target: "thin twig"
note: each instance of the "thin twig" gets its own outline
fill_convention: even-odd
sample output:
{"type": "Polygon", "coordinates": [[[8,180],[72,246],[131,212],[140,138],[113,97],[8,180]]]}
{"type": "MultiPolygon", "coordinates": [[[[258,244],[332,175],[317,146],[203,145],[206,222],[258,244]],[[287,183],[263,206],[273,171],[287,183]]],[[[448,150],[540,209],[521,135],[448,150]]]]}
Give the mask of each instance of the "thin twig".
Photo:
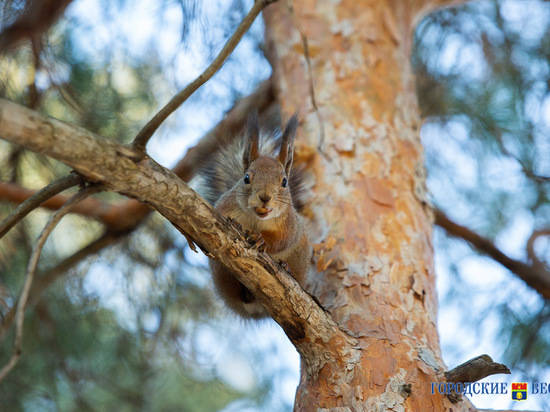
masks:
{"type": "Polygon", "coordinates": [[[16,223],[22,219],[31,211],[39,206],[48,199],[64,190],[83,182],[82,178],[76,174],[72,173],[69,175],[59,179],[50,184],[39,191],[19,205],[11,214],[0,223],[0,238],[4,236],[16,223]]]}
{"type": "MultiPolygon", "coordinates": [[[[70,269],[88,257],[99,252],[104,248],[113,244],[123,237],[125,233],[119,232],[107,231],[101,236],[86,246],[60,262],[58,264],[42,273],[38,273],[29,293],[27,306],[30,307],[37,303],[43,291],[70,269]]],[[[10,328],[15,318],[16,307],[12,307],[5,316],[0,327],[0,340],[8,328],[10,328]]]]}
{"type": "Polygon", "coordinates": [[[171,114],[184,102],[203,84],[211,78],[221,67],[226,59],[232,52],[240,41],[244,34],[264,7],[277,0],[256,0],[253,6],[249,12],[244,18],[234,33],[226,43],[220,52],[205,71],[172,98],[138,133],[132,144],[135,149],[141,152],[145,152],[145,148],[149,140],[153,134],[167,117],[171,114]]]}
{"type": "Polygon", "coordinates": [[[28,263],[25,281],[17,306],[15,317],[15,334],[13,354],[8,362],[0,371],[0,382],[3,380],[16,364],[21,355],[22,351],[23,327],[25,310],[36,269],[43,247],[47,239],[53,230],[65,214],[69,212],[72,206],[88,196],[100,190],[100,186],[92,186],[80,191],[69,199],[63,207],[51,216],[49,220],[39,236],[35,245],[28,263]]]}
{"type": "Polygon", "coordinates": [[[546,182],[550,182],[550,177],[546,176],[539,175],[533,172],[525,163],[521,158],[510,151],[506,147],[502,138],[502,134],[496,134],[496,141],[503,154],[515,160],[520,166],[524,174],[528,177],[540,183],[546,182]]]}
{"type": "Polygon", "coordinates": [[[542,267],[537,267],[512,258],[503,253],[492,241],[479,235],[468,228],[457,223],[448,218],[442,210],[434,209],[435,220],[435,224],[443,228],[448,235],[460,238],[467,241],[479,251],[487,255],[505,267],[524,281],[529,286],[538,292],[544,299],[550,299],[550,273],[542,267]]]}

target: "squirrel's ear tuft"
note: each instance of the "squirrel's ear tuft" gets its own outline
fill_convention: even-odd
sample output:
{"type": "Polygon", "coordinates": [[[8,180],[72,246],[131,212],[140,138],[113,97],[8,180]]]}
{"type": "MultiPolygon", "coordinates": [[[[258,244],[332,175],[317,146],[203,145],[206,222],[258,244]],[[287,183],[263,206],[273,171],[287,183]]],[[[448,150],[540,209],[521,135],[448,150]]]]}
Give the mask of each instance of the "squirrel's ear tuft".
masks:
{"type": "Polygon", "coordinates": [[[287,124],[283,133],[282,137],[281,146],[279,154],[279,160],[284,167],[286,173],[288,177],[292,164],[293,158],[294,144],[294,140],[296,132],[298,125],[298,121],[297,116],[295,113],[290,119],[287,124]]]}
{"type": "Polygon", "coordinates": [[[246,137],[246,142],[245,149],[243,153],[243,166],[246,171],[250,165],[255,159],[259,157],[259,129],[258,116],[257,111],[253,111],[248,117],[246,137]]]}

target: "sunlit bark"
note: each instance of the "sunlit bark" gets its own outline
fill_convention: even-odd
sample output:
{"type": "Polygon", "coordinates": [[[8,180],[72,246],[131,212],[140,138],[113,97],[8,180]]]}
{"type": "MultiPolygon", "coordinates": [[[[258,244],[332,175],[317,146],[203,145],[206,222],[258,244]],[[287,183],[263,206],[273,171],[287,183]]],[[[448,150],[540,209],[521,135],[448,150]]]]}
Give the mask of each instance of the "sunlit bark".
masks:
{"type": "Polygon", "coordinates": [[[310,1],[280,3],[265,11],[267,41],[274,72],[278,100],[287,114],[298,110],[303,121],[297,143],[298,156],[309,161],[316,177],[315,198],[312,208],[320,228],[316,250],[316,264],[319,272],[312,281],[312,291],[341,328],[357,338],[361,349],[353,362],[330,361],[316,377],[303,368],[294,409],[301,411],[340,407],[347,411],[422,411],[471,410],[468,401],[453,405],[446,397],[431,393],[431,382],[441,381],[444,370],[436,326],[437,304],[433,258],[431,213],[426,203],[423,158],[419,132],[420,122],[410,61],[413,24],[416,17],[415,2],[367,1],[310,1]]]}

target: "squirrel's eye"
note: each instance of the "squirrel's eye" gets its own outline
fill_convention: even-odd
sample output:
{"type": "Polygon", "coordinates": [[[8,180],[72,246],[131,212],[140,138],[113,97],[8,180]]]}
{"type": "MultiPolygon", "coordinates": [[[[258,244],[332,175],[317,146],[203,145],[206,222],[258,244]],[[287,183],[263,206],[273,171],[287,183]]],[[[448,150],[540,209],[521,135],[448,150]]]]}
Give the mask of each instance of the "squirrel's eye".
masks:
{"type": "Polygon", "coordinates": [[[245,184],[250,184],[250,179],[249,174],[245,174],[244,181],[245,184]]]}
{"type": "Polygon", "coordinates": [[[282,186],[283,188],[287,186],[287,179],[286,177],[282,179],[282,186]]]}

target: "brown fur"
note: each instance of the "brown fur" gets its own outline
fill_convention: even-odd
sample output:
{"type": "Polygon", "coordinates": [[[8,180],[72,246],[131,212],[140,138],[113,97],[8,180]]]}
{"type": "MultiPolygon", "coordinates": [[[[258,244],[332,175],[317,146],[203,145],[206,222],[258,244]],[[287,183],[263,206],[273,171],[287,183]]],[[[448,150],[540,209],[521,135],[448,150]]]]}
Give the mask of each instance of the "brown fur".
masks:
{"type": "MultiPolygon", "coordinates": [[[[243,229],[261,235],[265,244],[265,249],[275,260],[285,262],[294,278],[304,287],[311,254],[311,249],[306,232],[303,218],[296,210],[292,195],[290,174],[292,170],[293,142],[297,124],[296,118],[292,117],[283,134],[281,147],[278,154],[261,155],[259,147],[259,132],[257,121],[253,118],[249,121],[247,138],[242,155],[232,153],[233,157],[242,159],[242,173],[229,189],[223,193],[215,203],[215,207],[221,214],[238,222],[243,229]],[[283,186],[283,179],[288,181],[283,186]]],[[[229,269],[217,261],[211,260],[210,263],[216,288],[228,307],[244,318],[262,318],[268,315],[252,294],[235,278],[229,269]]],[[[216,182],[224,182],[227,176],[215,177],[209,181],[216,182]]],[[[230,173],[234,173],[234,163],[230,173]]],[[[226,166],[232,161],[225,161],[226,166]]],[[[219,165],[225,164],[220,160],[219,165]]]]}

